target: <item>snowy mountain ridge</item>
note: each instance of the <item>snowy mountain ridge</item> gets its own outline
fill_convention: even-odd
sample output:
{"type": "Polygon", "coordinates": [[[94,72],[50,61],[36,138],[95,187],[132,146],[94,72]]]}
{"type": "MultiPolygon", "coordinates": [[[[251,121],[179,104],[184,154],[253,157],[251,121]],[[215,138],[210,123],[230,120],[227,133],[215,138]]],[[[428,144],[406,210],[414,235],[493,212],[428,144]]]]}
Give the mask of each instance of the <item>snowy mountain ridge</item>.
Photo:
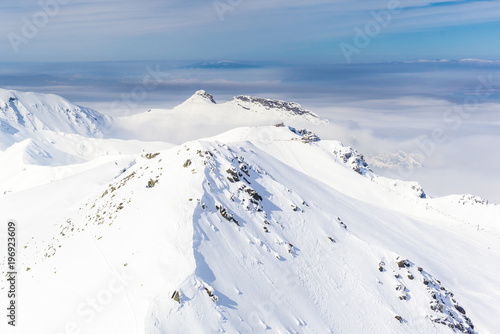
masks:
{"type": "MultiPolygon", "coordinates": [[[[247,111],[255,113],[273,113],[278,114],[285,118],[296,117],[300,117],[310,122],[326,122],[326,120],[322,120],[317,114],[305,109],[299,104],[295,102],[288,102],[280,100],[276,100],[249,96],[240,95],[233,97],[232,101],[224,102],[231,104],[233,109],[236,107],[241,108],[247,111]]],[[[192,96],[180,105],[189,104],[198,101],[208,101],[213,104],[217,104],[217,103],[212,95],[203,90],[200,90],[195,92],[192,96]]]]}
{"type": "MultiPolygon", "coordinates": [[[[49,94],[27,93],[10,90],[0,90],[0,149],[5,150],[15,143],[28,140],[25,145],[17,145],[17,150],[25,150],[16,155],[24,157],[26,163],[53,166],[84,162],[96,155],[88,155],[89,149],[78,144],[78,139],[70,139],[74,134],[83,142],[92,142],[89,138],[115,137],[128,140],[131,136],[146,141],[161,141],[180,144],[184,141],[216,134],[247,123],[258,125],[272,124],[278,122],[295,120],[299,125],[310,123],[325,122],[316,115],[303,109],[297,104],[274,100],[237,96],[232,101],[221,104],[217,104],[213,96],[202,90],[195,92],[192,96],[172,110],[154,110],[132,116],[114,119],[89,108],[74,105],[62,97],[49,94]]],[[[90,151],[108,153],[93,146],[90,151]]]]}
{"type": "MultiPolygon", "coordinates": [[[[499,326],[498,302],[500,298],[497,280],[500,270],[494,263],[500,263],[500,207],[473,196],[428,197],[418,183],[376,176],[360,152],[335,140],[322,140],[316,133],[294,123],[295,118],[263,118],[272,125],[234,126],[228,131],[174,145],[56,133],[49,130],[37,130],[34,137],[16,143],[1,153],[0,210],[3,218],[14,217],[20,227],[18,269],[22,277],[22,293],[18,296],[25,320],[15,329],[22,332],[65,333],[69,327],[84,333],[365,333],[494,333],[499,326]],[[58,159],[56,149],[83,160],[55,166],[49,162],[58,159]],[[25,152],[32,158],[42,154],[36,161],[26,161],[25,152]]],[[[204,116],[205,127],[222,115],[248,115],[248,110],[231,107],[231,101],[217,106],[213,97],[201,90],[177,108],[147,113],[175,124],[162,131],[179,127],[196,131],[195,117],[204,116]]],[[[0,288],[6,289],[5,275],[0,276],[0,288]]],[[[147,115],[136,115],[135,122],[147,115]]],[[[2,304],[6,293],[0,294],[2,304]]]]}
{"type": "MultiPolygon", "coordinates": [[[[40,284],[60,292],[57,302],[46,309],[58,312],[65,319],[76,319],[80,330],[88,334],[112,330],[124,333],[235,332],[339,332],[408,333],[476,333],[476,329],[493,327],[495,310],[477,312],[483,302],[474,297],[498,270],[468,272],[470,279],[464,280],[452,255],[464,247],[472,251],[458,260],[470,266],[480,254],[489,258],[499,256],[471,240],[470,228],[439,211],[446,209],[430,199],[400,196],[338,161],[329,141],[306,142],[291,128],[270,126],[236,129],[216,137],[199,140],[139,157],[119,174],[73,203],[73,208],[53,217],[36,240],[24,240],[25,251],[20,262],[26,280],[23,300],[33,325],[58,330],[65,325],[50,320],[31,298],[44,298],[44,294],[30,291],[40,284]],[[126,293],[118,293],[111,304],[99,304],[105,313],[91,321],[74,311],[86,296],[96,296],[94,287],[103,278],[122,271],[133,280],[127,282],[126,293]],[[61,281],[78,284],[80,293],[71,293],[72,286],[59,286],[61,281]],[[90,278],[85,272],[102,273],[90,278]],[[432,254],[420,251],[432,247],[432,254]],[[452,226],[444,229],[442,221],[452,226]]],[[[476,236],[483,236],[494,227],[481,223],[486,230],[476,236]]],[[[55,190],[65,185],[61,183],[44,187],[55,190]]],[[[492,248],[499,241],[497,237],[486,243],[492,248]]],[[[3,203],[12,205],[14,197],[10,196],[3,203]]],[[[55,200],[65,192],[55,191],[55,200]]],[[[38,217],[42,221],[49,218],[46,214],[38,217]]]]}
{"type": "Polygon", "coordinates": [[[49,94],[29,93],[0,89],[0,149],[5,151],[0,156],[4,157],[11,156],[17,156],[15,160],[23,163],[47,166],[53,166],[84,162],[96,157],[95,152],[100,151],[98,147],[90,148],[82,142],[92,142],[91,138],[102,139],[111,127],[112,119],[92,109],[76,105],[59,96],[49,94]]]}
{"type": "Polygon", "coordinates": [[[110,125],[111,119],[94,110],[84,107],[77,106],[58,96],[49,94],[26,93],[10,90],[0,89],[0,144],[4,145],[17,141],[29,138],[31,133],[44,130],[95,137],[102,137],[104,133],[110,125]]]}
{"type": "Polygon", "coordinates": [[[305,110],[300,104],[293,102],[287,102],[279,100],[266,99],[262,98],[247,96],[240,96],[233,97],[232,103],[237,105],[247,110],[253,111],[257,111],[262,110],[263,107],[266,110],[275,110],[289,117],[298,116],[313,122],[325,122],[325,120],[321,120],[319,116],[308,110],[305,110]]]}
{"type": "Polygon", "coordinates": [[[177,144],[196,139],[213,136],[238,127],[268,125],[284,122],[291,126],[302,128],[312,125],[328,124],[328,120],[321,118],[315,114],[303,108],[298,104],[276,100],[245,96],[238,96],[229,101],[218,104],[212,95],[203,90],[199,90],[183,102],[172,109],[152,109],[146,112],[114,119],[114,131],[113,135],[119,138],[133,137],[142,140],[159,140],[177,144]]]}

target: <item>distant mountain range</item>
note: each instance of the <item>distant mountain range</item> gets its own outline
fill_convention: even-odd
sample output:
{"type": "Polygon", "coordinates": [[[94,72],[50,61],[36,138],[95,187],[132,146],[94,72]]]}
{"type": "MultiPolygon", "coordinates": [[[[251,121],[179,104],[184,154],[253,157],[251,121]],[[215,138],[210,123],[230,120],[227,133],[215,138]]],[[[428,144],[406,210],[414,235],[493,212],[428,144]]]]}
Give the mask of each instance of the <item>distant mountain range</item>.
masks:
{"type": "Polygon", "coordinates": [[[245,69],[258,68],[259,66],[253,64],[241,63],[230,61],[217,61],[213,62],[201,62],[189,65],[184,66],[181,68],[188,69],[245,69]]]}

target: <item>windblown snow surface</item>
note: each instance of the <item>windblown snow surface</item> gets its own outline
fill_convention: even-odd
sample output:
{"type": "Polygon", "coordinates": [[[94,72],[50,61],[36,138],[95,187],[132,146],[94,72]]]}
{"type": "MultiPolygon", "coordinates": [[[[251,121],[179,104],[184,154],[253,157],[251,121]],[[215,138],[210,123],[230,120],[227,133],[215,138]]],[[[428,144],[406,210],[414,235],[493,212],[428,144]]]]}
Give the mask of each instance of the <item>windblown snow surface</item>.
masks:
{"type": "MultiPolygon", "coordinates": [[[[433,199],[416,183],[379,177],[371,171],[361,154],[339,142],[322,140],[311,132],[287,125],[302,114],[292,113],[296,106],[276,103],[266,106],[285,124],[238,127],[212,137],[193,140],[179,145],[100,138],[92,134],[47,132],[42,139],[48,148],[60,145],[59,150],[82,160],[75,163],[44,163],[52,159],[32,153],[42,140],[36,135],[11,145],[1,154],[0,211],[3,222],[13,218],[18,224],[18,320],[16,329],[2,322],[1,333],[497,333],[500,326],[500,228],[498,222],[500,207],[472,195],[455,195],[433,199]]],[[[252,118],[261,111],[262,102],[248,97],[241,100],[252,118]]],[[[1,304],[7,306],[5,275],[1,275],[1,304]]],[[[207,105],[211,102],[197,100],[203,93],[196,93],[195,104],[207,105]]]]}

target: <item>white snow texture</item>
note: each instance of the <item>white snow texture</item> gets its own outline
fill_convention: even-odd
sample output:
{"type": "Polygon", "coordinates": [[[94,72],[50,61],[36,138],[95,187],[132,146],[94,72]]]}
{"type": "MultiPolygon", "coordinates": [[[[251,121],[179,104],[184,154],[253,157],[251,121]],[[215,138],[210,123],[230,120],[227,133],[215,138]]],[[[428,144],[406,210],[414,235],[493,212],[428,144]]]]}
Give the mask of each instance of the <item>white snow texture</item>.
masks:
{"type": "MultiPolygon", "coordinates": [[[[302,126],[327,122],[298,104],[243,96],[218,105],[211,95],[201,90],[173,110],[156,110],[115,120],[90,109],[77,106],[57,96],[0,90],[0,210],[2,226],[12,218],[18,226],[18,316],[16,327],[8,326],[5,315],[0,326],[1,333],[434,333],[498,333],[500,326],[500,207],[473,195],[454,195],[438,198],[429,197],[418,183],[391,179],[375,175],[359,152],[336,141],[323,140],[302,126]],[[163,136],[148,139],[150,130],[163,136]]],[[[7,306],[7,267],[2,265],[0,305],[7,306]]],[[[1,227],[2,249],[7,230],[1,227]]],[[[6,252],[1,253],[2,264],[6,264],[6,252]]]]}

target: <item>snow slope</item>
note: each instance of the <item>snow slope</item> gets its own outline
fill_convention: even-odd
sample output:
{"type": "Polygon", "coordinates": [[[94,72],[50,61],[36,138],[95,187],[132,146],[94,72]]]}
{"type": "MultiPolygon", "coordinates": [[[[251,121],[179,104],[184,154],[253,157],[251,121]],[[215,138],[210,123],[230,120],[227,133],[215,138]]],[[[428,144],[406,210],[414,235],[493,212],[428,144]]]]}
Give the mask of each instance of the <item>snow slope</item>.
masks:
{"type": "Polygon", "coordinates": [[[111,119],[91,109],[75,105],[59,96],[49,94],[29,93],[0,89],[0,149],[4,149],[9,146],[14,142],[21,141],[32,136],[36,132],[42,130],[47,130],[58,133],[60,132],[72,134],[77,134],[89,137],[102,137],[103,133],[109,127],[111,119]]]}
{"type": "MultiPolygon", "coordinates": [[[[498,285],[500,254],[499,206],[477,201],[472,197],[429,198],[417,184],[379,177],[371,171],[360,153],[335,141],[323,141],[306,130],[302,131],[285,125],[237,128],[214,137],[197,140],[131,159],[126,156],[103,156],[79,165],[53,182],[7,194],[0,199],[2,221],[13,216],[20,226],[19,269],[21,277],[19,300],[22,310],[18,329],[2,328],[2,332],[93,333],[351,333],[495,333],[500,326],[500,290],[498,285]],[[171,298],[178,290],[179,302],[171,298]]],[[[214,103],[196,97],[189,104],[209,105],[214,103]]]]}
{"type": "Polygon", "coordinates": [[[81,170],[80,166],[73,167],[68,165],[80,164],[88,162],[103,156],[115,156],[117,161],[122,159],[121,155],[126,155],[125,159],[130,161],[134,159],[133,155],[139,155],[145,151],[166,149],[173,145],[162,142],[142,142],[134,140],[103,139],[112,123],[112,119],[92,109],[75,105],[61,97],[54,95],[22,92],[0,89],[0,150],[0,165],[2,166],[0,176],[0,195],[27,189],[60,179],[62,176],[70,174],[75,170],[81,170]]]}

